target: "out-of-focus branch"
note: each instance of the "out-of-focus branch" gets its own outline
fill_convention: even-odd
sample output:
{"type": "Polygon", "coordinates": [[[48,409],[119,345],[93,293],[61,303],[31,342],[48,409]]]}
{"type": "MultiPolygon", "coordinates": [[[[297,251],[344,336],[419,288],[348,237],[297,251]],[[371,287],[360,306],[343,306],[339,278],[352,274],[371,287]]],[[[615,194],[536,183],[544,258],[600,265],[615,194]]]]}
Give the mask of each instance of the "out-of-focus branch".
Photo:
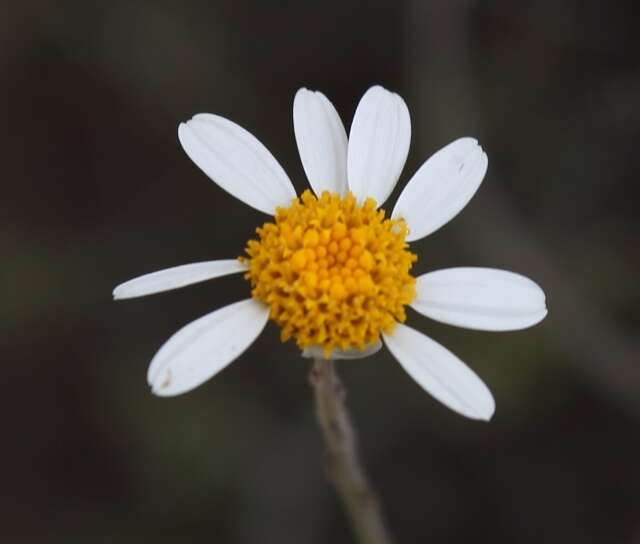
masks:
{"type": "Polygon", "coordinates": [[[506,252],[519,263],[522,271],[535,278],[544,286],[548,296],[549,318],[542,326],[547,335],[548,341],[572,367],[612,401],[640,418],[640,351],[631,338],[627,337],[589,298],[579,291],[571,277],[567,276],[547,249],[536,240],[514,211],[507,198],[496,190],[485,188],[484,200],[489,195],[490,205],[473,211],[466,220],[471,222],[471,228],[455,230],[460,241],[469,252],[486,261],[498,261],[506,252]],[[476,232],[482,232],[482,236],[476,236],[476,232]]]}
{"type": "Polygon", "coordinates": [[[333,360],[315,359],[310,375],[310,382],[314,391],[317,416],[325,441],[327,452],[327,464],[329,476],[342,500],[354,532],[360,544],[390,544],[392,541],[386,527],[378,499],[364,471],[358,455],[355,432],[345,404],[345,391],[335,371],[335,366],[333,360]]]}
{"type": "MultiPolygon", "coordinates": [[[[536,279],[546,290],[550,312],[541,329],[548,334],[548,341],[576,371],[612,402],[621,406],[636,417],[640,417],[640,349],[593,301],[576,287],[576,282],[563,271],[558,258],[539,242],[524,221],[518,216],[508,198],[499,191],[495,172],[490,172],[491,183],[485,183],[481,189],[484,206],[471,206],[465,212],[465,229],[460,229],[454,223],[449,227],[469,253],[484,263],[501,262],[507,254],[518,266],[518,270],[536,279]]],[[[420,97],[416,123],[435,132],[432,136],[440,140],[439,135],[447,126],[480,128],[482,124],[481,108],[475,103],[474,80],[472,76],[471,46],[468,42],[472,8],[475,3],[471,0],[444,0],[432,2],[410,0],[406,22],[407,50],[409,59],[410,97],[420,97]]]]}

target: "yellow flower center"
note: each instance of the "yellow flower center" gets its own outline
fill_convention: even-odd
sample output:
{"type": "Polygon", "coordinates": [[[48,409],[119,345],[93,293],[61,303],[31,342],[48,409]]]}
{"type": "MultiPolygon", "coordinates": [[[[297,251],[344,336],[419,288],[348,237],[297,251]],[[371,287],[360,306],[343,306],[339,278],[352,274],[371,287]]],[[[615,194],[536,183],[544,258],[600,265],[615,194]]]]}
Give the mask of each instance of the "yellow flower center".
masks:
{"type": "Polygon", "coordinates": [[[403,220],[385,219],[385,211],[376,209],[376,200],[369,198],[360,206],[350,192],[345,198],[325,191],[318,199],[308,189],[288,207],[277,208],[274,222],[268,222],[257,229],[258,240],[249,240],[246,250],[248,257],[240,257],[249,267],[246,277],[252,285],[252,296],[270,306],[270,316],[281,328],[282,342],[293,337],[301,349],[311,346],[323,346],[325,356],[329,357],[334,349],[364,349],[379,340],[381,332],[391,332],[396,321],[403,322],[406,317],[404,306],[411,302],[415,295],[415,280],[409,272],[417,256],[409,251],[405,238],[408,228],[403,220]]]}

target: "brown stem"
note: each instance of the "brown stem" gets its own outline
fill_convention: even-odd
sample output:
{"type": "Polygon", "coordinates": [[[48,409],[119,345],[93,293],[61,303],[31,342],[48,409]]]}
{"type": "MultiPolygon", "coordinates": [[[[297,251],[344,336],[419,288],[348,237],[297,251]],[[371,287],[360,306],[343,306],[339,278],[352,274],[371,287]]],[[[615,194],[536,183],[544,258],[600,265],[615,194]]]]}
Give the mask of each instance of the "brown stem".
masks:
{"type": "Polygon", "coordinates": [[[316,358],[310,373],[310,382],[314,390],[317,418],[324,436],[327,453],[327,467],[329,477],[336,489],[345,508],[351,525],[359,544],[391,544],[392,540],[387,530],[379,502],[365,473],[358,455],[355,432],[345,404],[345,390],[336,373],[334,361],[316,358]]]}

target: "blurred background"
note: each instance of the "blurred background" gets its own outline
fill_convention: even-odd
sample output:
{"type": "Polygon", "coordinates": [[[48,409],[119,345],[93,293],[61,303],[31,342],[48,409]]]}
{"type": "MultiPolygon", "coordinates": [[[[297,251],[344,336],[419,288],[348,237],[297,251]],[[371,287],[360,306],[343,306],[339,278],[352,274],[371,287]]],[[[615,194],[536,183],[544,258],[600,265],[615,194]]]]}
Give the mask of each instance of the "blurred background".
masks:
{"type": "Polygon", "coordinates": [[[163,341],[188,321],[249,294],[245,281],[237,275],[153,297],[114,303],[110,292],[115,285],[140,274],[187,262],[237,256],[265,216],[225,194],[190,162],[177,143],[176,125],[199,111],[217,112],[247,128],[267,145],[301,191],[307,185],[293,138],[291,109],[294,92],[302,85],[325,92],[349,126],[358,100],[369,86],[378,82],[404,96],[412,115],[412,146],[399,188],[429,155],[458,136],[477,136],[490,157],[489,172],[479,192],[456,221],[415,245],[421,256],[416,273],[460,265],[492,266],[521,272],[537,281],[548,295],[549,317],[532,330],[495,334],[444,327],[411,312],[408,321],[451,349],[479,373],[496,395],[497,413],[490,425],[462,419],[426,395],[384,351],[369,359],[340,363],[365,461],[399,543],[640,543],[640,263],[639,242],[640,43],[637,32],[640,6],[636,1],[502,0],[255,2],[224,0],[169,2],[22,1],[3,1],[0,37],[2,196],[0,203],[3,294],[0,306],[3,391],[1,464],[3,468],[0,537],[3,542],[83,542],[350,543],[353,537],[323,472],[323,451],[307,380],[309,366],[291,343],[281,344],[273,324],[241,359],[193,393],[170,400],[152,397],[144,380],[148,362],[163,341]]]}

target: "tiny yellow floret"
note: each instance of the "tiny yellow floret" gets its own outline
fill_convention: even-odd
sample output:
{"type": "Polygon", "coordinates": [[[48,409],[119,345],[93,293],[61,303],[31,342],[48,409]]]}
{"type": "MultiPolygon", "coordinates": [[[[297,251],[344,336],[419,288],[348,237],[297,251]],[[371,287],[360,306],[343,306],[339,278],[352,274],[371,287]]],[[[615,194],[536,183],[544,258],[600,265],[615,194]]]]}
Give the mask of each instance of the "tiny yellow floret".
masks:
{"type": "Polygon", "coordinates": [[[257,229],[258,239],[248,241],[245,255],[239,259],[250,267],[246,275],[252,286],[252,296],[270,306],[270,316],[281,328],[282,341],[293,337],[300,348],[322,346],[326,357],[330,357],[333,349],[364,349],[379,340],[381,332],[391,332],[396,322],[406,321],[405,307],[415,298],[415,278],[409,273],[417,257],[409,251],[405,238],[407,231],[405,221],[385,218],[385,211],[376,209],[376,202],[372,198],[359,205],[351,193],[344,197],[325,191],[319,199],[307,190],[289,206],[276,209],[275,222],[268,222],[257,229]]]}
{"type": "Polygon", "coordinates": [[[292,256],[290,261],[293,269],[298,271],[303,270],[306,264],[307,260],[307,256],[306,252],[302,249],[295,252],[292,256]]]}

